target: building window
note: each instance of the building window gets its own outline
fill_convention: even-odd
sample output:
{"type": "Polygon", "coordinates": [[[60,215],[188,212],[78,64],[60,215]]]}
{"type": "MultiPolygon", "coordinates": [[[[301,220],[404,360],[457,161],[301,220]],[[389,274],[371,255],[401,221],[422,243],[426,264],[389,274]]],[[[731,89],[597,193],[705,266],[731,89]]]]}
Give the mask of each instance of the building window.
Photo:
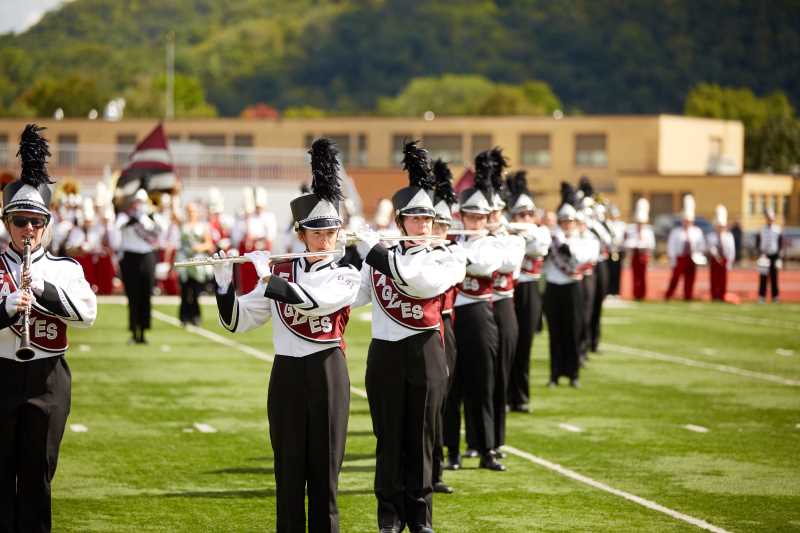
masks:
{"type": "Polygon", "coordinates": [[[658,215],[672,215],[674,212],[673,197],[673,193],[652,193],[650,200],[650,221],[654,220],[658,215]]]}
{"type": "Polygon", "coordinates": [[[137,138],[135,134],[117,134],[116,161],[119,166],[126,164],[135,147],[137,138]]]}
{"type": "Polygon", "coordinates": [[[472,150],[471,156],[473,160],[477,155],[477,154],[488,150],[492,148],[492,136],[489,134],[473,134],[471,138],[472,150]]]}
{"type": "Polygon", "coordinates": [[[608,164],[606,134],[577,134],[575,140],[575,162],[577,166],[596,167],[606,167],[608,164]]]}
{"type": "Polygon", "coordinates": [[[0,134],[0,166],[8,166],[9,157],[8,150],[9,152],[8,138],[8,134],[0,134]]]}
{"type": "Polygon", "coordinates": [[[787,221],[791,214],[791,195],[784,195],[783,198],[783,207],[782,205],[784,220],[787,221]]]}
{"type": "Polygon", "coordinates": [[[756,213],[756,195],[752,193],[748,195],[748,206],[747,211],[748,215],[755,215],[756,213]]]}
{"type": "Polygon", "coordinates": [[[401,133],[392,135],[392,151],[390,165],[393,166],[397,166],[401,164],[403,159],[403,150],[405,143],[413,140],[413,134],[409,133],[401,133]]]}
{"type": "Polygon", "coordinates": [[[253,148],[254,144],[253,134],[234,134],[234,146],[238,148],[253,148]]]}
{"type": "Polygon", "coordinates": [[[520,139],[520,144],[521,162],[523,166],[530,166],[547,167],[551,164],[550,141],[550,136],[546,134],[523,134],[520,139]]]}
{"type": "Polygon", "coordinates": [[[226,144],[225,134],[191,134],[189,137],[189,142],[196,143],[200,144],[206,147],[224,147],[226,144]]]}
{"type": "Polygon", "coordinates": [[[428,152],[431,160],[441,159],[450,164],[459,164],[463,163],[463,158],[462,135],[456,135],[432,134],[423,136],[423,146],[428,152]]]}
{"type": "Polygon", "coordinates": [[[339,152],[339,156],[340,162],[343,167],[348,167],[351,161],[350,138],[348,134],[323,134],[323,136],[331,140],[335,145],[339,152]]]}
{"type": "Polygon", "coordinates": [[[368,164],[368,140],[367,135],[362,133],[358,135],[357,142],[357,150],[355,162],[354,161],[355,165],[362,167],[366,167],[368,164]]]}
{"type": "Polygon", "coordinates": [[[760,194],[759,196],[758,213],[762,213],[766,210],[767,206],[767,202],[766,195],[764,194],[760,194]]]}
{"type": "Polygon", "coordinates": [[[75,134],[60,134],[57,138],[58,145],[57,160],[59,166],[69,167],[78,165],[78,136],[75,134]]]}

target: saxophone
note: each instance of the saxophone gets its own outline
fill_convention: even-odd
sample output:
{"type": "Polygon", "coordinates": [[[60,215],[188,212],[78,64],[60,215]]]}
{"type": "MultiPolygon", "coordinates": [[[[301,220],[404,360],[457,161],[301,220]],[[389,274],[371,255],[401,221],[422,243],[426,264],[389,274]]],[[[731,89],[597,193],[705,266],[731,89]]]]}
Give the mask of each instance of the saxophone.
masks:
{"type": "MultiPolygon", "coordinates": [[[[30,347],[30,305],[22,314],[22,329],[20,341],[20,345],[16,352],[16,357],[20,360],[27,361],[32,359],[35,354],[34,350],[30,347]]],[[[30,293],[31,243],[31,238],[25,238],[23,242],[23,261],[20,274],[21,284],[21,289],[30,293]]]]}

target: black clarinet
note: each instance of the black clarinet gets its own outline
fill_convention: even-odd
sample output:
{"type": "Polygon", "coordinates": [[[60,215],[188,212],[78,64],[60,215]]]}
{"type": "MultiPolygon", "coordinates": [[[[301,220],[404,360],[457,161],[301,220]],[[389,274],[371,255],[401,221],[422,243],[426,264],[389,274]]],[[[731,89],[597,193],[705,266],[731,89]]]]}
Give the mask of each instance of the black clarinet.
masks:
{"type": "MultiPolygon", "coordinates": [[[[23,313],[22,320],[22,329],[20,341],[20,345],[16,352],[16,357],[20,360],[27,361],[33,358],[35,354],[34,350],[30,346],[30,306],[28,306],[23,313]]],[[[22,290],[30,292],[31,245],[31,238],[25,238],[23,242],[24,247],[23,252],[23,261],[20,275],[21,283],[20,285],[22,290]]]]}

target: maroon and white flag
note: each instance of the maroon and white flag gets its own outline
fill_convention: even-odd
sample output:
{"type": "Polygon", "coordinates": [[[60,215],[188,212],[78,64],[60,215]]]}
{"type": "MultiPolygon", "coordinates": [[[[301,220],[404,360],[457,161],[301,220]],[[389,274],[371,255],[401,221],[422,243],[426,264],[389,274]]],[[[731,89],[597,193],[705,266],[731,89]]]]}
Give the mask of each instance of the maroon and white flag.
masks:
{"type": "Polygon", "coordinates": [[[129,157],[128,164],[122,171],[117,183],[115,191],[115,198],[122,199],[132,196],[139,189],[145,189],[148,193],[159,192],[171,192],[176,188],[177,179],[163,126],[160,122],[154,130],[138,143],[129,157]]]}

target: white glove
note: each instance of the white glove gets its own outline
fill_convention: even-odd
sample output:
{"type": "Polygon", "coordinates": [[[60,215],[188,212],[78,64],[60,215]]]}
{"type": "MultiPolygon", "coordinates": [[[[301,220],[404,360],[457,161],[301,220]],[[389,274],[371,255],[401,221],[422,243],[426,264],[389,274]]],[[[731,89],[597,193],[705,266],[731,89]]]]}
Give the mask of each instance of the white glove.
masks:
{"type": "Polygon", "coordinates": [[[355,232],[355,237],[357,240],[357,251],[361,257],[366,257],[371,249],[380,242],[380,236],[377,232],[366,229],[355,232]]]}
{"type": "Polygon", "coordinates": [[[30,286],[32,291],[35,296],[41,296],[44,290],[44,279],[39,275],[32,275],[30,286]]]}
{"type": "MultiPolygon", "coordinates": [[[[233,262],[224,262],[222,263],[213,264],[213,271],[215,280],[218,286],[218,292],[221,294],[226,293],[232,281],[233,275],[233,262]]],[[[222,251],[216,253],[211,257],[218,258],[233,257],[238,255],[237,250],[233,250],[228,254],[222,251]]]]}
{"type": "Polygon", "coordinates": [[[457,260],[462,263],[467,264],[468,260],[468,252],[465,247],[455,244],[448,247],[457,260]]]}
{"type": "Polygon", "coordinates": [[[25,291],[21,290],[17,290],[7,296],[5,303],[5,309],[8,316],[11,317],[22,311],[31,304],[31,299],[29,294],[25,291]]]}
{"type": "Polygon", "coordinates": [[[271,274],[270,265],[270,252],[266,251],[254,251],[243,254],[245,255],[243,256],[249,258],[254,265],[259,278],[262,279],[271,274]]]}

